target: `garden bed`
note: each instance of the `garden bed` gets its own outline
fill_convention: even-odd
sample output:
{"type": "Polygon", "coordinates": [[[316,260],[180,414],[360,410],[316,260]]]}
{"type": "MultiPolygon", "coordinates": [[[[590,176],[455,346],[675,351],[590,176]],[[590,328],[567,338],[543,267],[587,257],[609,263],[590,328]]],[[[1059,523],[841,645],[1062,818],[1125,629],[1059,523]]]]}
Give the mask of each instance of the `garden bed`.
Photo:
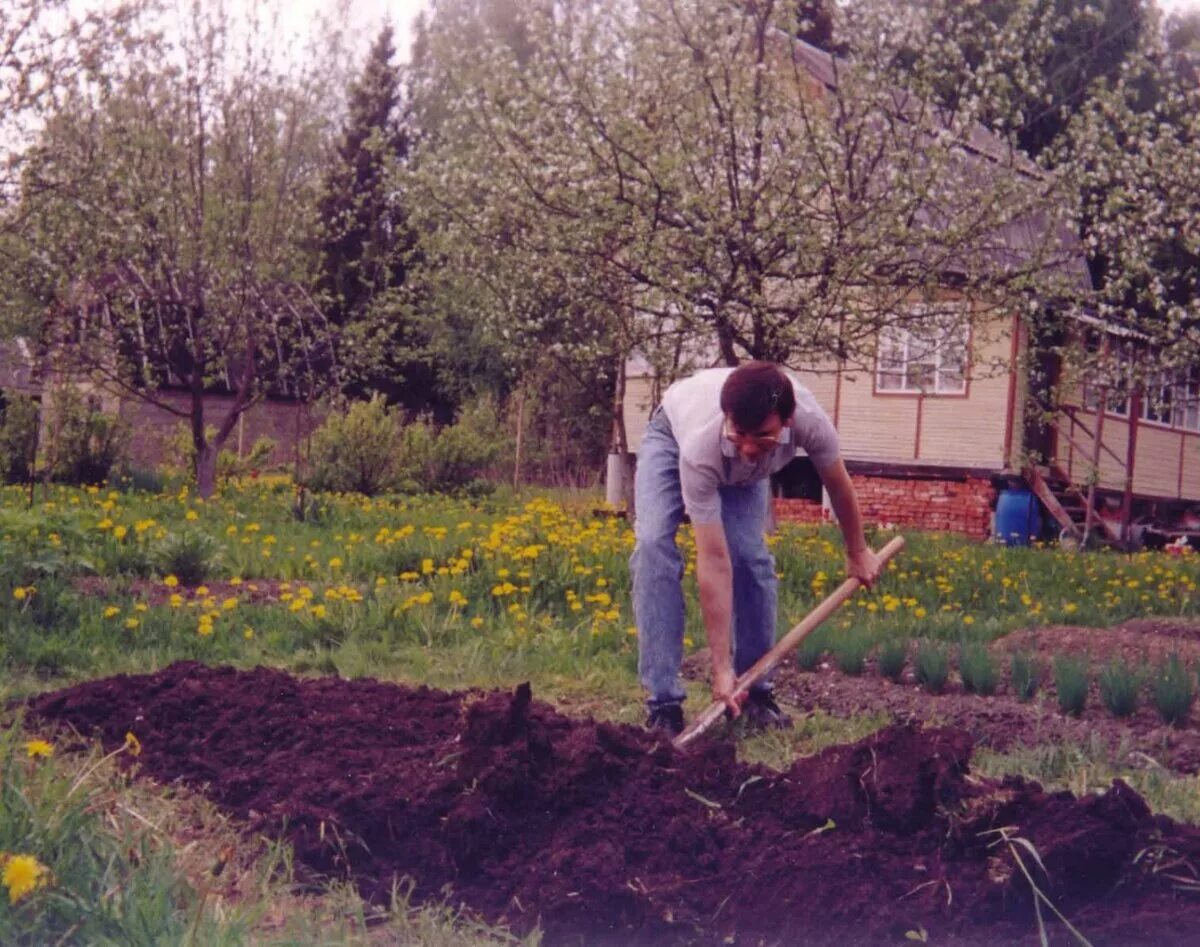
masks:
{"type": "MultiPolygon", "coordinates": [[[[737,762],[734,744],[713,736],[680,753],[640,729],[565,717],[521,687],[513,694],[414,689],[367,680],[299,679],[266,668],[245,672],[182,661],[154,675],[107,678],[37,697],[29,703],[35,718],[70,725],[118,750],[133,732],[142,751],[129,761],[143,777],[195,786],[253,830],[282,835],[294,845],[298,863],[318,878],[348,876],[369,899],[387,899],[397,878],[412,878],[418,899],[450,899],[521,934],[541,926],[547,944],[889,943],[914,938],[982,944],[1036,941],[1035,894],[1023,865],[1043,891],[1094,944],[1173,942],[1200,923],[1200,831],[1151,814],[1140,797],[1119,781],[1104,794],[1078,799],[1014,778],[998,782],[969,775],[971,737],[962,730],[891,726],[853,745],[830,748],[781,772],[737,762]],[[1004,836],[1026,840],[1039,852],[1046,874],[1034,865],[1028,848],[1004,836]]],[[[1066,929],[1053,923],[1052,941],[1068,942],[1066,929]]]]}
{"type": "MultiPolygon", "coordinates": [[[[835,716],[850,717],[862,714],[886,714],[895,720],[958,727],[969,731],[978,744],[1004,751],[1017,747],[1061,743],[1103,747],[1115,764],[1141,766],[1157,763],[1181,773],[1200,773],[1200,735],[1196,709],[1178,726],[1167,726],[1145,696],[1132,716],[1117,718],[1106,710],[1098,694],[1094,674],[1115,658],[1137,665],[1156,665],[1176,653],[1191,667],[1200,661],[1200,625],[1161,619],[1137,619],[1109,629],[1056,626],[1017,631],[996,641],[991,647],[1001,679],[996,693],[987,697],[967,692],[954,674],[941,694],[931,694],[916,681],[910,661],[898,682],[883,678],[869,659],[861,675],[847,675],[836,670],[828,659],[808,673],[789,662],[777,672],[776,682],[782,701],[805,710],[820,710],[835,716]],[[1094,673],[1087,703],[1079,717],[1062,714],[1055,701],[1051,662],[1060,653],[1085,657],[1094,673]],[[1019,701],[1009,687],[1008,656],[1015,652],[1034,654],[1045,670],[1039,694],[1031,701],[1019,701]]],[[[704,653],[689,660],[689,668],[699,675],[708,658],[704,653]]]]}

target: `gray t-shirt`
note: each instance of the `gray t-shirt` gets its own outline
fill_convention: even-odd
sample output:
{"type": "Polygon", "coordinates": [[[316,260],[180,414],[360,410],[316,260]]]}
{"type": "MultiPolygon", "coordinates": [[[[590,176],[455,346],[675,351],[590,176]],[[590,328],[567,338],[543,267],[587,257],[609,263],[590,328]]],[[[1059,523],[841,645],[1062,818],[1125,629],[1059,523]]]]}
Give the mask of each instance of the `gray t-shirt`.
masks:
{"type": "Polygon", "coordinates": [[[811,393],[788,372],[796,397],[796,409],[790,424],[784,426],[779,447],[761,454],[754,462],[746,461],[725,435],[725,418],[720,406],[720,392],[733,368],[715,368],[700,371],[671,385],[663,396],[662,406],[680,449],[680,480],[685,509],[694,524],[721,522],[721,507],[718,486],[747,484],[767,477],[781,469],[802,449],[821,472],[840,458],[837,430],[811,393]]]}

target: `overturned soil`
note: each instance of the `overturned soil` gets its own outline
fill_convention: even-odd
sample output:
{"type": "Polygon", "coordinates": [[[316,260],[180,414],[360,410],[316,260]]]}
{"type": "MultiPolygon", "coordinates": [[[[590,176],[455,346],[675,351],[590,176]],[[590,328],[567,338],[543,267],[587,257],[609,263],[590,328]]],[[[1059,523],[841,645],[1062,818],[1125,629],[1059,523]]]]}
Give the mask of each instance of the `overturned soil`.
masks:
{"type": "MultiPolygon", "coordinates": [[[[737,762],[734,745],[708,736],[683,753],[639,729],[563,716],[521,686],[513,693],[449,693],[364,680],[300,679],[272,670],[240,671],[181,662],[153,675],[103,679],[35,698],[29,706],[36,719],[66,723],[116,749],[132,731],[143,750],[131,763],[143,777],[193,786],[255,830],[286,838],[313,877],[351,877],[366,897],[386,900],[396,878],[412,878],[417,898],[460,902],[488,921],[525,933],[540,925],[547,944],[885,944],[926,933],[932,943],[1036,943],[1034,895],[1021,863],[1053,903],[1094,944],[1200,942],[1200,831],[1151,814],[1140,797],[1120,781],[1100,795],[1077,799],[1015,778],[996,783],[969,774],[972,739],[962,730],[893,725],[856,744],[830,748],[781,772],[737,762]],[[1022,843],[1004,837],[1026,839],[1040,856],[1043,872],[1022,843]]],[[[1052,943],[1072,942],[1064,927],[1051,922],[1052,943]]]]}
{"type": "MultiPolygon", "coordinates": [[[[1139,705],[1132,715],[1117,719],[1104,707],[1096,680],[1101,669],[1111,661],[1121,660],[1145,674],[1174,654],[1194,668],[1200,667],[1200,624],[1176,620],[1138,619],[1107,629],[1072,626],[1051,626],[1021,630],[997,640],[991,647],[999,677],[997,692],[987,697],[967,692],[953,672],[942,694],[930,694],[916,681],[911,659],[897,682],[883,678],[869,659],[861,675],[841,674],[827,657],[813,671],[802,671],[789,661],[776,673],[776,688],[782,701],[802,710],[816,710],[842,717],[879,713],[897,722],[950,726],[969,731],[977,744],[1001,751],[1057,743],[1081,744],[1122,766],[1162,766],[1185,775],[1200,772],[1200,705],[1179,726],[1166,726],[1153,705],[1148,682],[1143,685],[1139,705]],[[1053,661],[1058,654],[1070,654],[1087,660],[1093,678],[1084,711],[1078,716],[1064,715],[1057,706],[1052,669],[1053,661]],[[1039,691],[1033,700],[1021,701],[1012,692],[1009,679],[1010,657],[1017,651],[1034,657],[1042,669],[1039,691]]],[[[689,676],[703,677],[708,663],[707,651],[689,657],[686,667],[689,676]]]]}

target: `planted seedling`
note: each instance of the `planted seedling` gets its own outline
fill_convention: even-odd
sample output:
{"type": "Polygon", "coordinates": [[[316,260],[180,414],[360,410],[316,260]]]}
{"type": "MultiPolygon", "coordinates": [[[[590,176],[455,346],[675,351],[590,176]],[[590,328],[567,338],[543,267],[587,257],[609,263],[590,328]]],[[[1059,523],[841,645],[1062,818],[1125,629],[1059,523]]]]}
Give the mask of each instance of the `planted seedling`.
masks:
{"type": "Polygon", "coordinates": [[[1054,676],[1057,700],[1060,710],[1066,715],[1079,716],[1085,707],[1089,683],[1088,666],[1086,660],[1069,654],[1060,654],[1054,660],[1054,676]]]}
{"type": "Polygon", "coordinates": [[[889,638],[881,643],[877,652],[876,659],[877,667],[881,676],[896,681],[900,679],[906,660],[908,647],[906,640],[895,638],[889,638]]]}
{"type": "Polygon", "coordinates": [[[1042,673],[1042,669],[1039,663],[1032,655],[1022,652],[1012,654],[1011,667],[1011,684],[1014,695],[1021,701],[1029,701],[1034,697],[1040,685],[1042,673]]]}
{"type": "Polygon", "coordinates": [[[959,666],[965,690],[984,696],[991,695],[995,691],[998,679],[998,674],[992,658],[985,645],[980,642],[964,642],[959,648],[959,666]]]}
{"type": "Polygon", "coordinates": [[[1136,708],[1142,680],[1141,675],[1124,660],[1115,657],[1100,673],[1098,682],[1101,699],[1106,708],[1116,717],[1126,717],[1132,714],[1136,708]]]}
{"type": "Polygon", "coordinates": [[[921,640],[917,650],[915,661],[915,669],[917,680],[931,693],[941,693],[948,678],[950,663],[948,649],[940,642],[929,639],[921,640]]]}
{"type": "Polygon", "coordinates": [[[1157,668],[1154,676],[1153,697],[1157,709],[1164,722],[1175,727],[1186,720],[1195,698],[1196,690],[1196,679],[1178,654],[1172,654],[1165,663],[1157,668]]]}

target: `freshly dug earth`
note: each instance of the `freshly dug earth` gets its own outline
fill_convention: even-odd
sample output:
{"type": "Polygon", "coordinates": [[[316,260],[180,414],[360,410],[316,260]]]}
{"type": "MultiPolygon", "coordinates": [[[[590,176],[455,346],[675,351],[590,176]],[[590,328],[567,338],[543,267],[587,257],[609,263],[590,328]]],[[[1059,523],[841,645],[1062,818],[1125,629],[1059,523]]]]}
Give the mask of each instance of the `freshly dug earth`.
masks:
{"type": "MultiPolygon", "coordinates": [[[[1033,890],[1013,857],[1019,855],[1039,886],[1093,944],[1200,943],[1200,831],[1151,814],[1140,797],[1119,781],[1102,795],[1079,799],[1013,778],[997,784],[968,774],[971,738],[960,730],[891,726],[856,744],[831,748],[781,773],[736,762],[734,745],[707,738],[683,753],[637,729],[566,717],[532,698],[527,684],[510,694],[412,689],[370,680],[299,679],[271,670],[240,671],[181,662],[153,675],[98,680],[31,700],[34,717],[68,724],[116,749],[132,731],[144,748],[135,762],[141,775],[197,787],[253,829],[281,835],[294,845],[298,863],[320,876],[351,876],[367,898],[387,899],[395,878],[412,878],[418,898],[461,902],[487,920],[523,933],[541,925],[547,944],[882,944],[924,931],[934,943],[1001,944],[1036,941],[1033,890]],[[1020,842],[1005,843],[999,829],[1036,847],[1045,872],[1020,842]]],[[[1066,929],[1053,923],[1052,942],[1073,942],[1066,929]]]]}

